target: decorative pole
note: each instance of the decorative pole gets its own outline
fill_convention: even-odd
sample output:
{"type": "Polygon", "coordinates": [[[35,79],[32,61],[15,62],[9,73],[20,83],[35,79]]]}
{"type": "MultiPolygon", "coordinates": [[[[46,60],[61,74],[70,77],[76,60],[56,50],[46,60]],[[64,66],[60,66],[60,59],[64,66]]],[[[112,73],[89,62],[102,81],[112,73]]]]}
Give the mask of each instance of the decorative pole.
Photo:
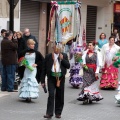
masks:
{"type": "Polygon", "coordinates": [[[10,0],[10,15],[9,13],[10,17],[9,28],[9,30],[14,31],[14,0],[10,0]]]}
{"type": "Polygon", "coordinates": [[[9,15],[9,30],[14,31],[14,9],[19,1],[20,0],[7,0],[10,6],[9,12],[10,10],[9,15]]]}

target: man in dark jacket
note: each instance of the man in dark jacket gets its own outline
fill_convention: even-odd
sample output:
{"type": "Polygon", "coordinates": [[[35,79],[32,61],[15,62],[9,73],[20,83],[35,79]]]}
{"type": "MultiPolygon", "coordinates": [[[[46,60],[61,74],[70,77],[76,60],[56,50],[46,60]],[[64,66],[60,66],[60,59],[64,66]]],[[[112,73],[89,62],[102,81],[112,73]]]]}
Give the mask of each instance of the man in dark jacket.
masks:
{"type": "Polygon", "coordinates": [[[1,42],[5,36],[5,33],[8,32],[4,29],[1,30],[0,43],[0,74],[1,76],[2,69],[1,56],[1,42]]]}
{"type": "Polygon", "coordinates": [[[55,100],[55,112],[56,118],[61,118],[61,116],[64,104],[64,89],[65,77],[67,70],[68,68],[69,70],[70,65],[68,59],[67,54],[63,53],[60,52],[60,48],[55,45],[54,43],[53,49],[53,53],[47,54],[49,55],[46,55],[44,63],[43,71],[42,76],[41,83],[44,88],[45,84],[45,77],[47,74],[48,82],[47,80],[48,84],[48,87],[49,95],[48,99],[46,115],[44,115],[44,118],[51,118],[53,116],[54,106],[54,98],[55,100]]]}
{"type": "Polygon", "coordinates": [[[13,92],[14,88],[15,75],[17,60],[17,49],[18,47],[17,42],[16,40],[12,40],[13,34],[12,32],[8,31],[6,34],[4,39],[2,40],[1,45],[1,58],[3,67],[2,72],[2,84],[1,91],[4,91],[13,92]]]}
{"type": "Polygon", "coordinates": [[[38,43],[35,36],[31,35],[30,30],[27,28],[24,29],[23,39],[25,43],[25,47],[27,47],[25,49],[29,48],[27,46],[27,40],[29,39],[33,39],[35,42],[35,48],[33,49],[38,50],[38,43]]]}

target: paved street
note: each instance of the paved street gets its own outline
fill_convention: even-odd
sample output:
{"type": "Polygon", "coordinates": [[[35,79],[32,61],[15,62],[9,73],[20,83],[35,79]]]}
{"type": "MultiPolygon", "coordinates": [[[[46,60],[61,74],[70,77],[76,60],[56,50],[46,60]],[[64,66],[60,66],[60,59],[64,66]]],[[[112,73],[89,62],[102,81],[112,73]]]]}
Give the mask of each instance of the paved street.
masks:
{"type": "MultiPolygon", "coordinates": [[[[101,90],[102,95],[104,98],[102,101],[95,103],[87,105],[83,105],[82,102],[77,101],[76,99],[78,96],[79,91],[80,93],[80,89],[74,89],[70,86],[68,80],[69,80],[68,76],[70,75],[67,75],[67,77],[65,87],[65,104],[61,120],[120,120],[120,105],[115,104],[114,96],[117,92],[118,91],[110,90],[101,90]]],[[[44,93],[42,88],[40,85],[40,95],[39,99],[34,100],[33,99],[31,103],[27,103],[24,101],[19,99],[18,96],[18,92],[11,93],[5,92],[0,92],[0,120],[44,120],[43,115],[44,115],[46,111],[47,97],[48,95],[44,93]]],[[[57,120],[54,116],[52,119],[53,120],[57,120]]]]}

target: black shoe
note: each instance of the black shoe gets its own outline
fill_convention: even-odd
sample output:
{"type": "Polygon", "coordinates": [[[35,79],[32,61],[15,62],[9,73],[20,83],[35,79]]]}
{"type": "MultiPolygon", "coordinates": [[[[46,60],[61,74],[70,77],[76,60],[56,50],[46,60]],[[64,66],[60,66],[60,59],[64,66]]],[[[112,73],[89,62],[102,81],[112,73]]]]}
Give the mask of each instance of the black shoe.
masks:
{"type": "Polygon", "coordinates": [[[50,115],[46,114],[45,116],[44,114],[44,118],[52,118],[52,115],[50,115]]]}
{"type": "Polygon", "coordinates": [[[105,98],[101,98],[98,100],[103,100],[105,98]]]}
{"type": "Polygon", "coordinates": [[[8,90],[8,92],[19,92],[16,90],[8,90]]]}
{"type": "Polygon", "coordinates": [[[92,104],[92,100],[89,100],[89,104],[92,104]]]}
{"type": "Polygon", "coordinates": [[[73,85],[74,88],[79,89],[79,85],[73,85]]]}
{"type": "Polygon", "coordinates": [[[54,117],[58,118],[61,118],[61,115],[57,115],[54,117]]]}
{"type": "Polygon", "coordinates": [[[26,100],[27,102],[31,102],[31,98],[27,98],[26,100]]]}
{"type": "Polygon", "coordinates": [[[79,101],[84,101],[84,99],[80,97],[76,99],[79,101]]]}
{"type": "Polygon", "coordinates": [[[86,100],[83,101],[83,104],[87,104],[88,102],[87,98],[86,100]]]}
{"type": "Polygon", "coordinates": [[[6,90],[2,90],[2,89],[0,90],[4,92],[4,91],[8,91],[6,90]]]}

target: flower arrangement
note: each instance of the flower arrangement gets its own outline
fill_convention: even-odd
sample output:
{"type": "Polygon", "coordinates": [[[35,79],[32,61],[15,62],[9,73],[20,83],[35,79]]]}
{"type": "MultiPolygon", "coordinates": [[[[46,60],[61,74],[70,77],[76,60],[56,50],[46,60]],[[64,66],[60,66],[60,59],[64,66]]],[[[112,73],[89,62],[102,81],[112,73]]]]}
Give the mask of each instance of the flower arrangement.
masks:
{"type": "Polygon", "coordinates": [[[26,57],[21,57],[18,61],[18,62],[20,66],[24,66],[30,70],[31,71],[35,70],[34,69],[33,67],[29,65],[29,62],[24,58],[26,57]]]}
{"type": "Polygon", "coordinates": [[[81,63],[83,62],[82,58],[82,54],[80,54],[76,53],[75,55],[74,53],[75,61],[81,63]]]}
{"type": "Polygon", "coordinates": [[[86,64],[85,66],[84,64],[83,69],[88,70],[88,68],[86,64]]]}

